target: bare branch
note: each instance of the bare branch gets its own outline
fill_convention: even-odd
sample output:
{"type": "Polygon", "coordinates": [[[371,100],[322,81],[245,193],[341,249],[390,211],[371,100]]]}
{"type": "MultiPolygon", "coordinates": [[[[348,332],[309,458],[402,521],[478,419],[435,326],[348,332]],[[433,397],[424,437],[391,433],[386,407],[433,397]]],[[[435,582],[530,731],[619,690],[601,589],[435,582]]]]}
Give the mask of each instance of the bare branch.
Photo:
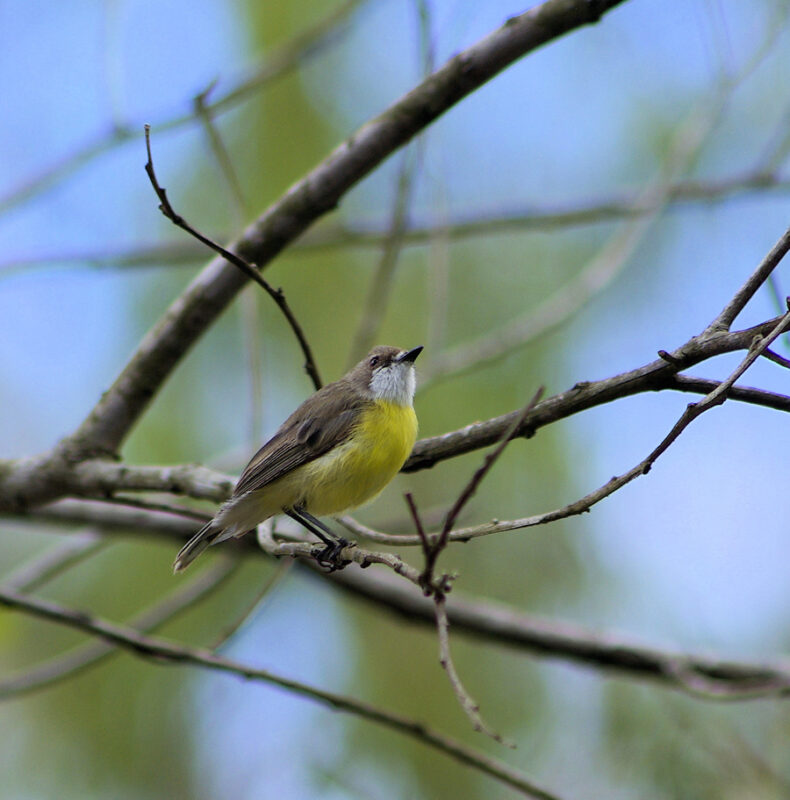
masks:
{"type": "Polygon", "coordinates": [[[449,623],[446,610],[446,601],[444,596],[435,596],[434,604],[439,645],[439,657],[441,666],[445,670],[454,693],[463,711],[472,723],[474,730],[483,733],[499,743],[515,750],[515,744],[505,739],[485,723],[479,712],[479,706],[472,698],[462,683],[452,658],[449,639],[449,623]]]}
{"type": "MultiPolygon", "coordinates": [[[[623,0],[549,0],[513,19],[458,55],[377,117],[368,122],[307,175],[296,183],[228,248],[261,269],[314,222],[337,205],[344,194],[391,154],[445,112],[523,55],[576,28],[594,22],[623,0]]],[[[66,447],[114,453],[174,367],[244,285],[244,275],[215,258],[164,314],[111,387],[107,391],[66,447]]]]}
{"type": "Polygon", "coordinates": [[[612,478],[596,490],[561,508],[525,519],[503,523],[497,522],[475,528],[453,532],[452,539],[461,540],[502,531],[541,525],[590,511],[591,507],[620,489],[638,477],[648,473],[657,459],[673,444],[690,423],[706,411],[724,402],[736,381],[760,355],[765,348],[790,326],[790,310],[774,326],[766,336],[755,339],[749,353],[727,379],[718,384],[699,402],[690,404],[670,431],[653,451],[637,465],[621,475],[612,478]]]}
{"type": "MultiPolygon", "coordinates": [[[[708,655],[682,654],[650,647],[639,641],[615,634],[593,630],[574,623],[526,614],[500,603],[467,599],[455,592],[447,598],[448,618],[455,631],[489,642],[497,642],[540,657],[566,660],[593,669],[609,670],[623,678],[652,680],[664,687],[686,692],[705,700],[741,700],[790,696],[790,667],[782,662],[776,664],[740,661],[708,655]],[[689,683],[692,676],[696,684],[692,691],[689,683]]],[[[329,580],[353,595],[418,624],[434,625],[434,602],[418,594],[388,573],[346,571],[331,575],[329,580]]]]}
{"type": "Polygon", "coordinates": [[[115,624],[91,614],[73,610],[52,602],[0,590],[0,604],[99,637],[140,657],[152,657],[154,665],[183,664],[231,674],[253,681],[269,683],[336,710],[343,711],[409,736],[444,753],[462,763],[484,773],[530,797],[542,800],[557,800],[556,796],[537,786],[520,772],[497,760],[484,755],[428,728],[424,724],[384,710],[350,697],[323,690],[260,668],[256,668],[217,655],[208,650],[190,647],[164,639],[144,635],[131,628],[115,624]]]}
{"type": "Polygon", "coordinates": [[[495,449],[485,457],[482,465],[473,475],[468,484],[464,487],[445,518],[439,542],[446,542],[447,536],[462,510],[474,494],[482,481],[499,458],[509,443],[523,424],[526,418],[539,402],[546,388],[540,386],[532,398],[503,434],[501,440],[495,449]]]}
{"type": "MultiPolygon", "coordinates": [[[[350,14],[360,5],[362,0],[348,0],[327,16],[273,52],[247,75],[242,78],[206,107],[213,113],[225,112],[283,74],[301,66],[335,40],[345,29],[350,14]]],[[[32,199],[85,166],[99,156],[138,136],[140,126],[136,124],[119,125],[117,121],[68,155],[45,168],[37,175],[0,197],[0,214],[32,199]]],[[[152,127],[155,132],[174,130],[193,123],[197,117],[195,112],[164,119],[152,127]]]]}
{"type": "Polygon", "coordinates": [[[259,285],[274,301],[285,317],[299,344],[305,359],[304,368],[311,379],[316,390],[320,389],[322,384],[312,352],[303,330],[287,302],[282,289],[274,289],[253,265],[201,233],[186,221],[183,217],[176,213],[167,197],[165,189],[158,183],[153,165],[150,142],[150,126],[145,125],[145,139],[147,155],[145,170],[160,202],[160,209],[165,217],[236,267],[247,277],[259,285]]]}
{"type": "MultiPolygon", "coordinates": [[[[167,466],[133,466],[102,459],[92,459],[75,464],[68,459],[61,461],[49,454],[42,456],[0,461],[0,511],[19,512],[66,495],[81,497],[107,497],[123,491],[161,491],[220,502],[228,498],[235,482],[233,478],[196,465],[167,466]]],[[[673,390],[706,394],[716,385],[704,379],[676,375],[677,371],[719,355],[749,348],[756,337],[768,334],[780,321],[776,318],[744,330],[694,338],[672,353],[640,367],[603,380],[579,383],[569,390],[542,401],[528,415],[517,431],[516,436],[529,438],[540,428],[590,408],[646,391],[673,390]]],[[[441,461],[497,443],[519,413],[515,411],[461,429],[418,441],[403,471],[415,471],[432,467],[441,461]]],[[[732,399],[790,412],[790,397],[753,388],[733,386],[728,394],[732,399]]]]}
{"type": "MultiPolygon", "coordinates": [[[[48,687],[72,677],[97,664],[118,651],[113,644],[94,640],[12,675],[0,679],[0,701],[48,687]]],[[[197,603],[211,594],[235,572],[240,562],[234,558],[219,558],[209,567],[198,573],[189,582],[185,583],[148,609],[136,615],[130,624],[133,628],[146,632],[152,631],[173,618],[182,611],[194,608],[197,603]]],[[[1,585],[4,591],[16,591],[6,581],[1,585]]]]}
{"type": "MultiPolygon", "coordinates": [[[[651,680],[666,688],[686,691],[689,674],[707,682],[708,694],[704,699],[743,699],[759,696],[790,694],[790,669],[787,664],[738,660],[710,655],[682,654],[647,646],[643,641],[590,629],[575,623],[531,615],[499,603],[463,598],[456,590],[447,599],[446,608],[450,623],[458,633],[492,643],[499,643],[541,657],[571,661],[587,668],[609,670],[624,678],[651,680]]],[[[105,534],[165,536],[170,542],[183,541],[194,533],[194,524],[169,515],[101,504],[94,501],[66,500],[35,511],[30,517],[40,529],[42,521],[57,524],[87,523],[101,525],[105,534]]],[[[295,562],[297,566],[358,598],[413,622],[435,627],[434,601],[415,591],[398,577],[387,571],[346,570],[327,575],[316,568],[314,561],[307,559],[295,562]]],[[[266,557],[257,542],[249,537],[227,543],[224,547],[252,557],[266,557]]]]}
{"type": "MultiPolygon", "coordinates": [[[[374,564],[385,565],[396,574],[404,578],[428,594],[448,592],[454,576],[443,575],[439,580],[426,583],[423,574],[406,562],[397,554],[368,550],[351,543],[338,554],[338,560],[354,563],[364,569],[374,564]]],[[[262,535],[260,525],[257,540],[261,549],[269,555],[277,558],[286,557],[316,562],[316,556],[325,545],[311,541],[291,540],[285,541],[272,535],[262,535]]]]}
{"type": "Polygon", "coordinates": [[[32,592],[64,571],[90,556],[106,545],[106,540],[98,533],[90,529],[72,535],[48,549],[27,563],[15,569],[13,573],[2,580],[2,586],[8,590],[18,592],[32,592]]]}
{"type": "MultiPolygon", "coordinates": [[[[453,222],[432,222],[422,225],[410,225],[402,232],[401,246],[422,246],[439,237],[452,241],[532,230],[550,230],[599,224],[652,213],[653,209],[639,196],[603,199],[582,202],[562,208],[540,208],[459,219],[453,222]]],[[[172,265],[193,264],[203,258],[204,250],[193,242],[174,241],[131,246],[127,248],[42,254],[0,262],[0,274],[57,264],[88,264],[96,267],[121,268],[168,264],[172,265]]],[[[790,187],[790,180],[775,174],[752,171],[712,181],[680,180],[668,187],[666,201],[668,205],[719,202],[743,193],[772,190],[786,192],[790,187]]],[[[352,247],[381,248],[389,234],[378,226],[367,226],[360,223],[349,223],[312,229],[291,246],[296,250],[327,250],[352,247]]],[[[211,238],[224,241],[228,236],[219,233],[211,238]]]]}
{"type": "Polygon", "coordinates": [[[776,353],[769,348],[765,348],[762,354],[762,356],[775,363],[785,368],[790,368],[790,360],[776,353]]]}
{"type": "Polygon", "coordinates": [[[728,330],[740,312],[781,261],[790,249],[790,227],[788,229],[722,311],[710,324],[703,333],[708,334],[728,330]]]}
{"type": "MultiPolygon", "coordinates": [[[[748,349],[756,336],[765,336],[777,325],[781,318],[775,318],[741,331],[693,338],[669,355],[671,359],[661,358],[637,368],[603,380],[578,383],[571,389],[544,400],[533,409],[516,432],[516,436],[528,438],[543,426],[595,406],[645,391],[656,391],[667,388],[679,388],[676,373],[715,356],[734,351],[748,349]]],[[[403,472],[411,472],[432,467],[441,461],[496,443],[519,412],[514,411],[485,421],[471,424],[461,429],[418,441],[403,468],[403,472]]],[[[738,398],[747,402],[769,401],[769,393],[755,395],[756,390],[741,391],[738,398]]],[[[773,395],[773,400],[785,410],[781,395],[773,395]]]]}
{"type": "MultiPolygon", "coordinates": [[[[729,399],[786,412],[790,411],[790,396],[775,393],[756,388],[733,385],[729,391],[729,399]]],[[[683,375],[676,375],[672,380],[668,381],[665,388],[706,395],[715,388],[719,381],[683,375]]]]}

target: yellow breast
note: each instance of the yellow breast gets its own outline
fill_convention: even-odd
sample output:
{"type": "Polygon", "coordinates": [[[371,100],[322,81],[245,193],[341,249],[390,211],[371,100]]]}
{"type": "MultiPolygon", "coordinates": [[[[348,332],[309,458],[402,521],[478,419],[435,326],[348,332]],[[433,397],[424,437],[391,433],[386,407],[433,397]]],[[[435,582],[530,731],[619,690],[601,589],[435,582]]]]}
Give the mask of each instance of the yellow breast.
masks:
{"type": "Polygon", "coordinates": [[[417,419],[413,408],[379,400],[362,412],[353,432],[347,441],[330,452],[303,467],[305,480],[301,484],[309,488],[306,500],[306,509],[316,515],[337,514],[361,505],[375,497],[394,477],[407,459],[415,443],[417,431],[417,419]]]}

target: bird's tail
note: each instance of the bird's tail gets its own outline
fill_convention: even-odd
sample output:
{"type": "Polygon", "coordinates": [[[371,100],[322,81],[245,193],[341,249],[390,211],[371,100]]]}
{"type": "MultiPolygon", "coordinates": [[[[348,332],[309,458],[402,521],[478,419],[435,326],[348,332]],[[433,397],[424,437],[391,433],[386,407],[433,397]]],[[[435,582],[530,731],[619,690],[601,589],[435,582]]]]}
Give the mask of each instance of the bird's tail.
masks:
{"type": "Polygon", "coordinates": [[[223,528],[217,528],[213,520],[202,528],[181,548],[176,557],[173,566],[174,574],[182,571],[206,549],[220,539],[223,532],[223,528]]]}

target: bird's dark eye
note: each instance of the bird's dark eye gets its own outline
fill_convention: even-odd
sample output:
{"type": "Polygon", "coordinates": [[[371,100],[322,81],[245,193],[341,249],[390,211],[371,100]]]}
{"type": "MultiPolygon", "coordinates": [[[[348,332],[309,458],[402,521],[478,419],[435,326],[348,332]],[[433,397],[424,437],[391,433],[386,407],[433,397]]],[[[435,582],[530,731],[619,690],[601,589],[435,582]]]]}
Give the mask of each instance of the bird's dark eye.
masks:
{"type": "Polygon", "coordinates": [[[378,365],[380,361],[380,360],[379,356],[372,356],[369,361],[369,363],[370,367],[374,367],[378,365]]]}

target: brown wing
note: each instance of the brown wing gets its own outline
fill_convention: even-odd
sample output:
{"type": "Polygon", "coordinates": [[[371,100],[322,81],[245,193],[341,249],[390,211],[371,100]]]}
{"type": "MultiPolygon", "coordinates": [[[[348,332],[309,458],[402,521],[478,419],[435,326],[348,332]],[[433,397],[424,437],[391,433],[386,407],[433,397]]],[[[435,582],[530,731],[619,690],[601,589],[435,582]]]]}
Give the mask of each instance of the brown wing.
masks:
{"type": "Polygon", "coordinates": [[[286,420],[277,432],[253,457],[243,472],[234,490],[234,496],[262,488],[287,474],[298,467],[319,457],[348,438],[360,409],[371,402],[361,397],[343,380],[325,387],[307,400],[286,420]]]}

